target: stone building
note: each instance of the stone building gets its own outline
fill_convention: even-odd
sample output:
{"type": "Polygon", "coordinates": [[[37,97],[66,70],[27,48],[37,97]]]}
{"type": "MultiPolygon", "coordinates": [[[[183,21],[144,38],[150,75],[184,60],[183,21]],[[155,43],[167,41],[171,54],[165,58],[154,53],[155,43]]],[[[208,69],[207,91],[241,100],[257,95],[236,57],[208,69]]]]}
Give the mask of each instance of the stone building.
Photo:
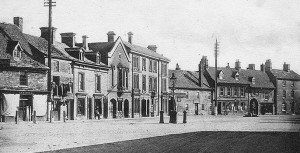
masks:
{"type": "Polygon", "coordinates": [[[276,108],[275,109],[276,114],[300,114],[300,75],[290,69],[290,64],[284,63],[283,65],[283,69],[273,69],[272,67],[272,63],[270,59],[267,59],[265,63],[265,70],[275,86],[276,87],[274,96],[276,108]]]}
{"type": "MultiPolygon", "coordinates": [[[[212,89],[209,85],[201,70],[200,69],[200,64],[199,66],[199,70],[201,71],[192,71],[182,70],[180,69],[178,63],[175,70],[169,70],[169,74],[171,77],[174,73],[176,80],[174,94],[176,105],[176,110],[179,115],[182,115],[183,111],[186,111],[188,115],[206,115],[211,114],[210,112],[212,89]]],[[[170,92],[169,109],[173,108],[173,97],[171,90],[170,92]]],[[[172,89],[172,85],[173,84],[169,83],[169,88],[172,89]]]]}
{"type": "Polygon", "coordinates": [[[208,81],[211,87],[214,88],[215,80],[215,74],[217,77],[217,114],[245,114],[249,112],[256,115],[271,114],[275,114],[274,107],[274,99],[273,97],[275,88],[273,84],[264,70],[255,70],[255,65],[250,63],[248,69],[241,69],[241,64],[238,59],[235,63],[235,68],[230,68],[229,64],[225,67],[217,67],[217,75],[214,67],[208,67],[207,63],[208,59],[204,56],[201,61],[204,67],[204,74],[208,81]]]}
{"type": "Polygon", "coordinates": [[[34,54],[29,44],[25,38],[22,32],[22,27],[23,19],[20,17],[14,17],[14,24],[0,23],[0,122],[8,122],[15,121],[16,113],[18,110],[18,114],[19,121],[32,121],[32,116],[36,111],[37,120],[46,120],[47,104],[47,84],[46,80],[48,67],[34,59],[34,54]]]}

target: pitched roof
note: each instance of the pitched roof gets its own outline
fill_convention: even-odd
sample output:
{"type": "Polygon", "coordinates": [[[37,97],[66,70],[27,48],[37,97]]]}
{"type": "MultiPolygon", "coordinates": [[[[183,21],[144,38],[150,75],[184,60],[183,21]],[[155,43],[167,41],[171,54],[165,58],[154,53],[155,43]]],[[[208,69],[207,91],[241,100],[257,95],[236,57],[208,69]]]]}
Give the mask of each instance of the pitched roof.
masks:
{"type": "Polygon", "coordinates": [[[129,43],[130,42],[123,41],[124,45],[129,48],[130,48],[130,50],[137,52],[141,54],[147,55],[157,59],[166,60],[164,61],[170,62],[170,59],[167,58],[160,54],[158,54],[158,53],[147,48],[143,47],[133,44],[129,43]]]}
{"type": "Polygon", "coordinates": [[[27,41],[22,33],[18,27],[14,25],[5,23],[0,23],[0,59],[9,59],[10,67],[26,68],[37,69],[49,69],[46,66],[36,61],[32,58],[32,51],[27,41]],[[15,60],[12,55],[13,50],[19,43],[23,51],[21,53],[21,59],[19,60],[15,60]]]}
{"type": "Polygon", "coordinates": [[[104,52],[110,52],[113,47],[115,43],[116,42],[95,42],[93,43],[89,43],[88,46],[90,50],[104,52]]]}
{"type": "Polygon", "coordinates": [[[272,69],[271,71],[273,75],[277,77],[279,79],[295,80],[296,80],[300,81],[300,75],[293,71],[292,70],[288,72],[282,70],[276,69],[272,69]]]}
{"type": "MultiPolygon", "coordinates": [[[[220,72],[219,70],[221,70],[224,74],[224,78],[222,79],[217,78],[218,83],[222,83],[239,84],[244,84],[254,88],[275,88],[273,84],[267,74],[267,73],[264,72],[259,70],[254,70],[246,69],[248,70],[241,69],[238,71],[236,69],[232,68],[218,67],[217,70],[218,68],[218,72],[220,72]],[[239,78],[237,81],[234,77],[233,74],[235,74],[238,72],[239,76],[239,78]],[[255,84],[252,84],[251,80],[249,80],[250,77],[254,77],[255,79],[255,84]]],[[[209,67],[207,70],[207,71],[212,79],[215,80],[215,68],[213,67],[209,67]]]]}
{"type": "MultiPolygon", "coordinates": [[[[175,86],[176,88],[187,89],[199,89],[197,90],[206,89],[210,89],[207,81],[203,75],[202,74],[202,79],[203,83],[201,88],[199,85],[199,76],[198,72],[193,71],[181,70],[169,70],[169,75],[172,75],[173,72],[176,78],[177,78],[176,81],[175,86]]],[[[171,84],[171,83],[169,83],[169,87],[173,86],[171,84]]],[[[170,82],[170,79],[169,80],[170,82]]]]}

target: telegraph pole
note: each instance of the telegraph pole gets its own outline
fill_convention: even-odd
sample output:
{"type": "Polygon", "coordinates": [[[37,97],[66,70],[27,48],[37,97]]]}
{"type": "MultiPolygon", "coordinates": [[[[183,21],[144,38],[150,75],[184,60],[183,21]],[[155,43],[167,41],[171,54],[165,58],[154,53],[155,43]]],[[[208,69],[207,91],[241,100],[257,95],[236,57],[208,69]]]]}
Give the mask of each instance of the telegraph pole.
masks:
{"type": "Polygon", "coordinates": [[[214,110],[214,114],[216,117],[218,113],[217,110],[217,102],[218,104],[217,99],[217,71],[218,73],[217,68],[217,59],[218,53],[219,49],[218,51],[219,47],[219,44],[216,38],[215,49],[215,101],[214,110]]]}
{"type": "MultiPolygon", "coordinates": [[[[53,40],[52,23],[52,6],[56,6],[56,2],[54,2],[51,0],[44,0],[44,5],[45,7],[49,7],[49,15],[48,36],[49,34],[48,43],[48,68],[49,66],[47,82],[48,96],[48,103],[50,102],[51,104],[52,100],[51,96],[52,87],[52,83],[51,78],[52,80],[51,73],[51,55],[53,40]]],[[[47,104],[47,121],[48,121],[50,117],[49,115],[50,107],[49,109],[49,104],[47,104]]]]}

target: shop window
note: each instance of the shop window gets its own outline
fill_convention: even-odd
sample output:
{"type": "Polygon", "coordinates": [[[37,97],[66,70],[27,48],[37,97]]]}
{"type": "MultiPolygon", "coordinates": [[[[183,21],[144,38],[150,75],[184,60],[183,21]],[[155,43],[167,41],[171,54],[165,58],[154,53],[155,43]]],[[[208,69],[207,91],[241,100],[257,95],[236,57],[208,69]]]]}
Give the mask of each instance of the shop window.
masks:
{"type": "Polygon", "coordinates": [[[20,76],[20,85],[27,86],[28,84],[28,77],[27,73],[21,73],[20,76]]]}
{"type": "Polygon", "coordinates": [[[78,98],[77,107],[78,105],[77,110],[77,114],[80,115],[85,115],[85,98],[78,98]]]}

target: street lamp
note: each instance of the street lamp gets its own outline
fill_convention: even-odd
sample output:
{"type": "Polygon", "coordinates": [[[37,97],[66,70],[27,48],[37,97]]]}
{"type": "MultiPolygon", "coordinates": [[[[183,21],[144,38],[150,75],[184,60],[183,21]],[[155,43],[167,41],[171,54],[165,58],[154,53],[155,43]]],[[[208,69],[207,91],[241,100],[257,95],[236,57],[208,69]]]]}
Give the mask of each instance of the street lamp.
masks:
{"type": "Polygon", "coordinates": [[[172,75],[170,79],[170,80],[172,87],[171,86],[173,101],[173,110],[176,111],[175,94],[174,96],[175,93],[174,93],[176,81],[177,81],[177,78],[176,78],[174,73],[172,73],[172,75]]]}
{"type": "Polygon", "coordinates": [[[154,98],[156,94],[156,92],[154,88],[153,91],[151,93],[151,97],[152,101],[151,105],[152,109],[151,116],[154,116],[154,98]]]}

